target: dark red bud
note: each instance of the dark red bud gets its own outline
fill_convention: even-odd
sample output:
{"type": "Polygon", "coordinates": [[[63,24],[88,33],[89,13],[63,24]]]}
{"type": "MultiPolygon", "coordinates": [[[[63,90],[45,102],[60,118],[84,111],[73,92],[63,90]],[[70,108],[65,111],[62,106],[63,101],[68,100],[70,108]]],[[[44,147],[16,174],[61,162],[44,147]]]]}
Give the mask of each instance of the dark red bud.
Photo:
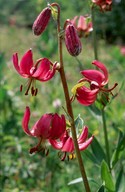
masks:
{"type": "Polygon", "coordinates": [[[65,42],[68,52],[73,56],[78,56],[80,53],[82,49],[82,45],[79,37],[78,36],[76,28],[71,24],[69,24],[66,26],[65,33],[65,42]]]}
{"type": "Polygon", "coordinates": [[[34,34],[38,36],[39,35],[44,31],[47,26],[51,16],[51,9],[48,7],[47,7],[44,9],[43,10],[38,16],[34,22],[33,25],[32,29],[33,29],[34,34]]]}

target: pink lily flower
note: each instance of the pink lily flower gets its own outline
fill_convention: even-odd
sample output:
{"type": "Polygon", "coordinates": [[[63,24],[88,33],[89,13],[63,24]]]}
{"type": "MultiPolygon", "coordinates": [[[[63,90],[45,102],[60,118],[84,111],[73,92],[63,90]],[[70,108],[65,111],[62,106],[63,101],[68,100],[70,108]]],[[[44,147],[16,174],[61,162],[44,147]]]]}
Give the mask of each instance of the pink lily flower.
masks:
{"type": "Polygon", "coordinates": [[[44,141],[49,139],[56,140],[54,139],[59,139],[64,133],[66,129],[66,123],[64,115],[61,115],[61,118],[57,113],[53,114],[51,113],[45,114],[34,124],[31,130],[29,128],[28,123],[29,125],[30,115],[30,108],[28,107],[27,106],[23,117],[22,122],[23,131],[28,135],[33,137],[37,137],[39,140],[39,142],[37,146],[33,147],[30,151],[30,153],[32,153],[40,150],[40,147],[41,143],[44,144],[44,141]]]}
{"type": "Polygon", "coordinates": [[[82,105],[88,106],[94,103],[97,98],[98,93],[102,92],[105,93],[110,92],[117,86],[117,82],[111,89],[107,89],[103,87],[108,83],[108,73],[107,69],[104,64],[99,61],[96,60],[92,62],[92,64],[99,68],[101,71],[94,69],[89,70],[85,70],[81,71],[81,74],[85,77],[81,79],[77,85],[76,84],[72,90],[73,95],[74,95],[71,99],[72,101],[74,98],[74,96],[75,96],[79,103],[84,104],[82,105]],[[85,84],[87,84],[90,86],[85,86],[85,84]]]}
{"type": "MultiPolygon", "coordinates": [[[[54,75],[56,70],[56,63],[54,64],[46,58],[40,58],[39,61],[38,59],[34,65],[33,58],[33,54],[31,49],[25,53],[20,62],[20,64],[19,66],[18,55],[16,52],[13,56],[13,62],[14,66],[17,71],[23,78],[27,78],[29,79],[28,83],[28,87],[26,93],[25,91],[25,95],[28,95],[29,90],[31,87],[31,91],[32,95],[36,95],[38,90],[35,87],[35,80],[38,80],[42,82],[50,80],[54,75]],[[52,65],[52,70],[51,68],[52,65]]],[[[20,90],[22,91],[22,84],[20,90]]]]}
{"type": "MultiPolygon", "coordinates": [[[[49,141],[54,148],[58,150],[59,150],[64,153],[63,157],[61,157],[61,160],[64,160],[66,156],[67,153],[71,154],[67,157],[72,159],[74,156],[74,151],[75,149],[73,140],[71,136],[70,137],[67,129],[66,131],[60,139],[59,141],[55,140],[49,139],[49,141]]],[[[88,136],[88,128],[89,127],[85,126],[84,127],[81,134],[78,137],[78,144],[79,148],[81,151],[86,149],[91,143],[94,137],[95,136],[92,136],[88,139],[87,140],[88,136]]]]}
{"type": "Polygon", "coordinates": [[[112,1],[113,0],[92,0],[93,3],[100,7],[100,9],[102,12],[105,11],[111,11],[112,1]]]}
{"type": "Polygon", "coordinates": [[[80,16],[78,19],[78,16],[76,16],[71,20],[70,21],[76,28],[78,32],[79,37],[81,37],[85,36],[85,37],[89,35],[89,33],[93,30],[92,23],[90,20],[90,17],[88,16],[80,16]]]}

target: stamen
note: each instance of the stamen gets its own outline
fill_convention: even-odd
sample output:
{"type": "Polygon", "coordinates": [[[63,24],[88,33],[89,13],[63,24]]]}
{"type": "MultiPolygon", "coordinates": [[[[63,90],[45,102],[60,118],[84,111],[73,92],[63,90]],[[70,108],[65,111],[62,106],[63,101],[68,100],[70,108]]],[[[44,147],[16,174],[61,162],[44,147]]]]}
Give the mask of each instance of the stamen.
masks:
{"type": "Polygon", "coordinates": [[[32,96],[34,96],[35,90],[33,86],[32,85],[31,92],[32,96]]]}
{"type": "Polygon", "coordinates": [[[49,153],[49,149],[46,149],[45,154],[47,157],[49,153]]]}
{"type": "Polygon", "coordinates": [[[61,150],[58,154],[58,155],[62,162],[63,161],[64,161],[66,157],[66,152],[61,152],[61,150]],[[62,156],[62,154],[63,154],[63,155],[62,156]]]}
{"type": "Polygon", "coordinates": [[[36,96],[38,92],[38,89],[36,87],[35,91],[34,96],[36,96]]]}
{"type": "Polygon", "coordinates": [[[113,87],[110,89],[100,88],[101,91],[107,92],[111,92],[118,84],[119,83],[115,83],[113,87]]]}
{"type": "Polygon", "coordinates": [[[75,153],[72,153],[68,155],[68,160],[72,160],[76,158],[76,157],[75,153]]]}
{"type": "Polygon", "coordinates": [[[20,92],[22,92],[23,86],[22,84],[20,87],[20,92]]]}
{"type": "Polygon", "coordinates": [[[28,87],[25,93],[25,95],[28,95],[28,93],[32,83],[32,79],[29,79],[28,87]]]}
{"type": "Polygon", "coordinates": [[[38,147],[36,146],[32,148],[29,150],[29,153],[31,154],[38,151],[38,147]]]}

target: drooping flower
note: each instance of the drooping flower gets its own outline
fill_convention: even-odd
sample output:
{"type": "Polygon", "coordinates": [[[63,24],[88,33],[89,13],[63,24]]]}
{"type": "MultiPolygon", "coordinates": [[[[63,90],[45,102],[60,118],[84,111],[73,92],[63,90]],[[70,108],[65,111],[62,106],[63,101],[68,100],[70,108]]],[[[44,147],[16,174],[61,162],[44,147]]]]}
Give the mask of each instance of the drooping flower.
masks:
{"type": "MultiPolygon", "coordinates": [[[[15,68],[20,75],[24,78],[28,78],[28,87],[25,93],[25,95],[27,95],[29,91],[30,87],[32,95],[36,95],[38,90],[37,89],[35,86],[35,80],[38,80],[42,82],[50,80],[54,75],[56,70],[56,65],[57,63],[54,64],[46,58],[41,58],[36,61],[36,63],[33,62],[33,54],[31,49],[24,54],[19,64],[18,58],[18,54],[16,52],[13,56],[13,63],[15,68]]],[[[21,91],[22,89],[22,84],[21,86],[21,91]]]]}
{"type": "Polygon", "coordinates": [[[79,37],[81,37],[85,36],[85,37],[89,35],[89,34],[93,29],[91,20],[90,16],[80,16],[78,19],[78,16],[76,16],[71,20],[69,21],[74,25],[78,32],[79,37]]]}
{"type": "Polygon", "coordinates": [[[100,9],[102,12],[105,11],[111,11],[112,1],[113,0],[92,0],[93,3],[100,7],[100,9]]]}
{"type": "Polygon", "coordinates": [[[77,31],[74,26],[73,24],[69,23],[68,23],[65,29],[65,44],[69,53],[71,53],[69,54],[73,56],[77,56],[81,53],[82,47],[82,45],[77,33],[77,31]]]}
{"type": "Polygon", "coordinates": [[[93,64],[101,70],[101,71],[94,69],[89,70],[85,70],[81,71],[81,73],[84,77],[74,86],[72,90],[73,96],[71,99],[72,101],[76,96],[76,98],[78,101],[80,103],[86,106],[88,106],[94,103],[97,98],[98,93],[111,93],[111,91],[117,86],[117,82],[111,89],[105,88],[104,89],[105,84],[106,86],[108,82],[108,73],[107,69],[104,64],[99,61],[96,60],[91,63],[93,64]]]}
{"type": "Polygon", "coordinates": [[[39,141],[38,145],[32,148],[31,147],[30,153],[36,152],[37,151],[41,151],[39,150],[44,149],[45,145],[44,147],[45,140],[52,139],[52,140],[59,139],[64,133],[66,129],[66,125],[65,116],[63,115],[61,115],[61,118],[56,112],[55,114],[49,113],[45,114],[37,121],[36,122],[30,130],[28,125],[30,118],[30,108],[28,107],[27,106],[23,117],[22,124],[23,129],[26,134],[33,137],[37,137],[39,140],[39,141]],[[44,145],[41,147],[39,146],[44,145]]]}
{"type": "MultiPolygon", "coordinates": [[[[73,139],[70,135],[70,130],[66,130],[62,137],[58,140],[55,140],[49,139],[49,141],[54,148],[58,150],[60,150],[60,152],[63,152],[63,157],[62,155],[61,160],[64,160],[68,152],[68,158],[74,158],[75,154],[74,156],[74,151],[75,149],[73,139]]],[[[91,143],[94,137],[93,134],[88,140],[88,127],[86,126],[84,126],[82,130],[81,134],[79,134],[77,140],[80,152],[81,151],[82,151],[86,149],[91,143]]]]}
{"type": "Polygon", "coordinates": [[[42,33],[43,33],[47,26],[49,22],[51,15],[51,8],[49,7],[47,7],[42,10],[42,11],[37,17],[33,24],[33,27],[32,27],[34,34],[38,36],[39,35],[42,33]]]}

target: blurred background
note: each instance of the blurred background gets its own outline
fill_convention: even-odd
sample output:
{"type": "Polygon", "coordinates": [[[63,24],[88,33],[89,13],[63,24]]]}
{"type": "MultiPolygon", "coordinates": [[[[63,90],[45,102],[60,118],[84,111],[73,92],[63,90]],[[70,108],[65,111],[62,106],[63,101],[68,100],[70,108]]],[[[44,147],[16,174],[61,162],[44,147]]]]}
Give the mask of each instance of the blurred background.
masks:
{"type": "MultiPolygon", "coordinates": [[[[46,5],[46,1],[40,0],[0,0],[0,113],[1,159],[1,178],[0,182],[1,192],[75,192],[82,192],[82,183],[78,183],[73,185],[68,185],[69,182],[80,177],[76,159],[62,162],[58,156],[58,151],[51,149],[47,157],[40,153],[33,155],[29,155],[29,148],[35,145],[37,139],[31,138],[24,134],[21,124],[22,118],[25,110],[25,106],[30,106],[33,116],[30,122],[30,128],[33,124],[43,114],[47,112],[55,112],[64,113],[61,106],[65,105],[63,93],[58,73],[51,81],[43,83],[36,82],[39,89],[38,97],[26,96],[19,91],[20,85],[26,83],[25,79],[21,78],[14,69],[12,62],[12,56],[16,51],[19,55],[19,59],[31,47],[34,55],[34,61],[41,57],[46,57],[52,61],[58,61],[58,52],[56,30],[56,26],[52,18],[44,34],[38,37],[34,36],[32,29],[32,24],[37,16],[46,5]],[[58,100],[60,107],[54,105],[58,100]]],[[[124,131],[125,113],[125,92],[124,88],[125,72],[125,0],[113,0],[112,12],[102,13],[97,11],[96,16],[99,56],[99,60],[107,66],[109,73],[109,86],[113,86],[117,81],[118,85],[115,91],[118,95],[107,108],[107,126],[110,131],[109,134],[110,144],[111,142],[110,150],[112,151],[117,141],[118,130],[124,131]]],[[[81,77],[79,70],[87,68],[92,68],[91,63],[94,58],[92,39],[92,33],[86,38],[82,38],[83,46],[82,52],[78,58],[82,64],[79,65],[76,59],[69,55],[64,44],[64,59],[65,69],[69,87],[71,89],[81,77]]],[[[83,119],[85,124],[89,126],[89,131],[95,134],[98,141],[104,146],[102,126],[100,116],[94,114],[86,107],[82,106],[75,101],[73,104],[75,118],[80,114],[83,119]]],[[[75,16],[90,14],[90,2],[85,0],[73,0],[65,1],[57,0],[61,8],[61,19],[62,27],[66,19],[71,19],[75,16]]],[[[93,150],[90,146],[82,155],[85,165],[88,177],[97,180],[101,185],[99,165],[95,164],[89,159],[87,154],[93,150]]],[[[97,184],[90,182],[92,192],[98,188],[97,184]]],[[[121,164],[125,163],[121,157],[121,164]]],[[[50,0],[50,3],[55,2],[50,0]]]]}

